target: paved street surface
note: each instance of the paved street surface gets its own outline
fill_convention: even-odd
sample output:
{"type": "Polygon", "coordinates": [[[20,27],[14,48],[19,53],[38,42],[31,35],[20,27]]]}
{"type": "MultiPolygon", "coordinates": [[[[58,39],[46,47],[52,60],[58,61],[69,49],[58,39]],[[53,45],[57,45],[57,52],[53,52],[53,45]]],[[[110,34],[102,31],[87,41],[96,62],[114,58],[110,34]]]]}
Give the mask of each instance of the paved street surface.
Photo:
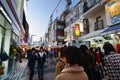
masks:
{"type": "Polygon", "coordinates": [[[17,80],[21,79],[22,76],[24,71],[26,68],[28,61],[27,59],[22,59],[22,63],[18,62],[17,63],[16,67],[12,74],[10,75],[9,80],[17,80]]]}
{"type": "MultiPolygon", "coordinates": [[[[23,59],[23,62],[18,64],[20,65],[17,67],[17,70],[15,70],[15,74],[11,77],[12,78],[8,80],[29,80],[29,70],[27,66],[27,59],[23,59]]],[[[55,80],[55,62],[57,60],[54,60],[54,62],[51,64],[50,65],[50,58],[49,61],[48,59],[49,63],[47,63],[45,64],[44,75],[44,80],[55,80]]],[[[37,66],[36,65],[35,72],[33,80],[38,80],[37,66]]],[[[109,80],[106,78],[102,79],[105,80],[109,80]]]]}
{"type": "MultiPolygon", "coordinates": [[[[44,75],[44,80],[54,80],[55,78],[55,63],[51,64],[47,64],[46,62],[45,66],[44,75]]],[[[27,66],[26,68],[21,79],[22,80],[29,80],[29,71],[27,66]]],[[[38,80],[38,79],[37,66],[35,69],[35,74],[33,80],[38,80]]]]}

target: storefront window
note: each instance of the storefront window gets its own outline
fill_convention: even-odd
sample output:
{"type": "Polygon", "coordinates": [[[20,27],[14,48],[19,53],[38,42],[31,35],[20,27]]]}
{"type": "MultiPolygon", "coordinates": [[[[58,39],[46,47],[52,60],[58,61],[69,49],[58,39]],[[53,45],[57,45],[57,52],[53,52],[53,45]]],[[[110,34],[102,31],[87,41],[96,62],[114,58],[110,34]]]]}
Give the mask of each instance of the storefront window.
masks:
{"type": "Polygon", "coordinates": [[[0,26],[0,53],[1,53],[4,47],[5,34],[5,29],[0,26]]]}
{"type": "Polygon", "coordinates": [[[4,25],[5,18],[4,18],[2,13],[1,12],[0,10],[0,25],[4,26],[2,25],[4,25]]]}
{"type": "MultiPolygon", "coordinates": [[[[0,55],[3,50],[4,46],[5,33],[5,29],[0,26],[0,55]]],[[[2,65],[2,61],[0,61],[0,67],[2,65]]]]}
{"type": "Polygon", "coordinates": [[[11,38],[10,50],[9,53],[10,51],[9,56],[10,57],[9,60],[8,66],[9,65],[8,69],[8,73],[9,75],[12,71],[13,69],[14,71],[15,67],[14,65],[16,65],[16,61],[14,59],[15,54],[13,53],[13,49],[16,48],[18,39],[18,35],[17,37],[15,33],[12,33],[11,38]]]}

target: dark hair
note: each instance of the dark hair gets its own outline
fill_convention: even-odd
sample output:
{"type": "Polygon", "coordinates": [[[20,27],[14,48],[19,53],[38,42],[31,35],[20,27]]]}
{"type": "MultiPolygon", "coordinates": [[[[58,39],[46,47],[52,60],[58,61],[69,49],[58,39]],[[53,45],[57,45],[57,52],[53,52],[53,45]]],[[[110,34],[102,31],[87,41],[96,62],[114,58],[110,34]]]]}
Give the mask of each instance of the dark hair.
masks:
{"type": "Polygon", "coordinates": [[[97,46],[95,49],[95,53],[96,52],[100,51],[97,46]]]}
{"type": "Polygon", "coordinates": [[[34,48],[32,48],[31,51],[36,51],[36,49],[34,48]]]}
{"type": "Polygon", "coordinates": [[[43,47],[40,47],[40,49],[43,49],[43,47]]]}
{"type": "Polygon", "coordinates": [[[65,57],[65,51],[66,47],[61,47],[60,50],[60,57],[65,57]]]}
{"type": "Polygon", "coordinates": [[[80,48],[78,48],[74,46],[70,46],[66,48],[65,51],[65,56],[67,60],[67,64],[68,62],[70,65],[79,64],[77,65],[82,65],[82,55],[79,49],[80,48]]]}
{"type": "Polygon", "coordinates": [[[89,50],[87,46],[86,45],[82,45],[81,44],[80,49],[82,53],[87,53],[88,49],[89,50]]]}
{"type": "Polygon", "coordinates": [[[90,53],[94,53],[93,49],[96,49],[94,47],[90,47],[90,53]]]}
{"type": "Polygon", "coordinates": [[[111,54],[109,53],[113,51],[114,53],[115,51],[115,50],[112,44],[108,42],[105,42],[103,46],[104,52],[105,50],[105,55],[111,54]]]}

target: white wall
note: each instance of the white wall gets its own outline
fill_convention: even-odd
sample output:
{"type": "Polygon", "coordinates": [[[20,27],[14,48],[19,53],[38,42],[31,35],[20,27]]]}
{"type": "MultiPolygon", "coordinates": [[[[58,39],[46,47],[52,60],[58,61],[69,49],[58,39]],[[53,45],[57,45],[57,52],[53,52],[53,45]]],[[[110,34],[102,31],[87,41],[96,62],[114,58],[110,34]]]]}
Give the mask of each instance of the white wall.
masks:
{"type": "Polygon", "coordinates": [[[104,24],[104,28],[108,27],[107,26],[106,18],[105,11],[101,11],[101,13],[99,13],[89,18],[89,20],[90,32],[93,32],[94,30],[94,23],[96,22],[96,18],[100,16],[101,16],[101,20],[102,19],[104,24]]]}

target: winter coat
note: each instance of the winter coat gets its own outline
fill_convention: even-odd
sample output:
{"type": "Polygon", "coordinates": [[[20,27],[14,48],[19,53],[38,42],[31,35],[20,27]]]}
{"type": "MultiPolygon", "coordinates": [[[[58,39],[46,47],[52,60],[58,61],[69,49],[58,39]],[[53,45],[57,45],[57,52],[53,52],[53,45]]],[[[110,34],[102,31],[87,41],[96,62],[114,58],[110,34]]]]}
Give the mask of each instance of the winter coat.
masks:
{"type": "Polygon", "coordinates": [[[27,56],[28,58],[28,66],[35,66],[36,61],[36,57],[35,54],[34,54],[30,52],[27,56]]]}
{"type": "Polygon", "coordinates": [[[61,72],[64,68],[65,67],[65,63],[60,59],[58,59],[56,66],[56,71],[55,69],[56,76],[61,73],[61,72]]]}
{"type": "Polygon", "coordinates": [[[61,73],[57,76],[55,80],[88,80],[87,74],[84,72],[84,68],[81,66],[79,67],[67,67],[63,69],[61,73]]]}
{"type": "Polygon", "coordinates": [[[103,57],[104,63],[105,68],[106,66],[106,72],[108,76],[108,80],[120,80],[120,54],[116,54],[115,52],[111,52],[109,55],[105,55],[104,59],[103,57]]]}

